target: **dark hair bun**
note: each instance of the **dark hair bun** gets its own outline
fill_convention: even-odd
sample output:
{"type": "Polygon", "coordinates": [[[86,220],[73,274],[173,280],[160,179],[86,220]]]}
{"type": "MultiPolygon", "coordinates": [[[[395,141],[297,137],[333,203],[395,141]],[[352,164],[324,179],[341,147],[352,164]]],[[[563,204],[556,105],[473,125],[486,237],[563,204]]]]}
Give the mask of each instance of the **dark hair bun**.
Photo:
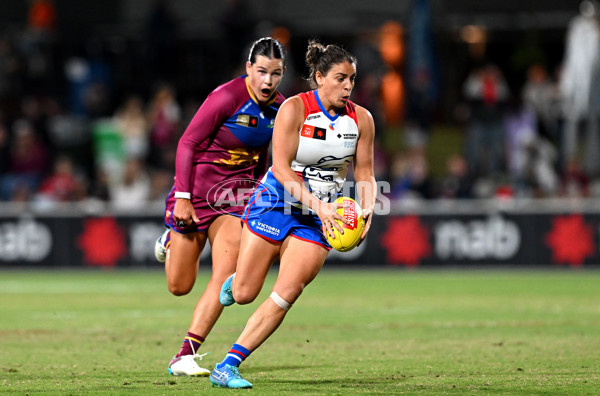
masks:
{"type": "Polygon", "coordinates": [[[319,62],[326,49],[323,45],[315,40],[311,40],[309,43],[306,54],[306,63],[309,65],[317,65],[319,62]]]}

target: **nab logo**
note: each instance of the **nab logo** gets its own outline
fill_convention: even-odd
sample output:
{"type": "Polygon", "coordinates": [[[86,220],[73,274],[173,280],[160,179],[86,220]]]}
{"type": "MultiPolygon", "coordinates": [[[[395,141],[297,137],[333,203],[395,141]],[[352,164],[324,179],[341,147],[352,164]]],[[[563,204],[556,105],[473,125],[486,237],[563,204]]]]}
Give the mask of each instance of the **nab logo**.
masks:
{"type": "Polygon", "coordinates": [[[244,126],[253,128],[257,128],[258,126],[258,118],[257,116],[253,116],[242,114],[237,116],[236,124],[244,126]]]}
{"type": "Polygon", "coordinates": [[[303,137],[317,139],[322,140],[326,140],[326,130],[323,128],[319,128],[314,126],[308,125],[304,125],[301,131],[301,136],[303,137]]]}

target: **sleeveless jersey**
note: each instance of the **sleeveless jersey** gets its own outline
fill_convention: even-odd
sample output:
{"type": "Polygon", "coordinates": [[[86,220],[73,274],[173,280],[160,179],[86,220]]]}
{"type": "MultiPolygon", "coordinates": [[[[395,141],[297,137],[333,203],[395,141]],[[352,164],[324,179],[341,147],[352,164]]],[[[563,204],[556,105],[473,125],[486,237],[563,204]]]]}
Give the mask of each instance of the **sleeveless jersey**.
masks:
{"type": "MultiPolygon", "coordinates": [[[[304,122],[299,132],[299,142],[297,151],[291,167],[302,178],[313,195],[328,203],[339,195],[346,177],[348,167],[354,158],[359,136],[355,106],[351,101],[333,117],[323,108],[316,91],[298,94],[305,106],[304,122]]],[[[316,214],[293,197],[275,177],[270,169],[262,180],[261,184],[254,192],[241,219],[253,233],[273,242],[280,242],[289,236],[320,245],[329,250],[331,248],[322,232],[322,223],[316,214]]]]}
{"type": "Polygon", "coordinates": [[[318,198],[326,202],[331,202],[339,195],[346,177],[348,167],[354,158],[359,134],[355,105],[351,101],[333,117],[324,108],[319,98],[316,90],[297,95],[302,99],[305,109],[305,120],[299,132],[299,143],[295,159],[290,166],[305,182],[312,193],[318,198]]]}

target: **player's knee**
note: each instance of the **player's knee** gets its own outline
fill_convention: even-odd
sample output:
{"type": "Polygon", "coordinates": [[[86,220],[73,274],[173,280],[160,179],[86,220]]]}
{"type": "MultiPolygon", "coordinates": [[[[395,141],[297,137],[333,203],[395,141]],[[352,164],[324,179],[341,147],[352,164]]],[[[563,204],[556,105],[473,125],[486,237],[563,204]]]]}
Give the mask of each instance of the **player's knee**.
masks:
{"type": "Polygon", "coordinates": [[[255,287],[244,285],[240,283],[236,283],[232,289],[233,296],[236,303],[242,305],[252,303],[256,298],[261,291],[255,287]]]}
{"type": "MultiPolygon", "coordinates": [[[[303,284],[297,284],[293,285],[289,285],[284,288],[280,286],[277,287],[278,293],[277,295],[281,297],[286,302],[290,304],[290,306],[297,300],[302,293],[304,289],[305,285],[303,284]]],[[[273,298],[273,296],[270,297],[273,298]]]]}
{"type": "Polygon", "coordinates": [[[193,286],[193,281],[192,283],[188,282],[175,281],[171,282],[168,282],[168,289],[170,293],[176,296],[181,296],[186,295],[192,290],[193,286]]]}
{"type": "Polygon", "coordinates": [[[247,289],[239,288],[242,290],[233,290],[233,296],[236,303],[242,305],[248,304],[253,302],[256,298],[258,294],[259,293],[255,293],[252,291],[247,289]]]}
{"type": "Polygon", "coordinates": [[[300,284],[291,285],[286,288],[281,290],[282,294],[281,295],[289,301],[293,303],[293,302],[297,300],[302,293],[306,285],[302,284],[298,283],[300,284]]]}

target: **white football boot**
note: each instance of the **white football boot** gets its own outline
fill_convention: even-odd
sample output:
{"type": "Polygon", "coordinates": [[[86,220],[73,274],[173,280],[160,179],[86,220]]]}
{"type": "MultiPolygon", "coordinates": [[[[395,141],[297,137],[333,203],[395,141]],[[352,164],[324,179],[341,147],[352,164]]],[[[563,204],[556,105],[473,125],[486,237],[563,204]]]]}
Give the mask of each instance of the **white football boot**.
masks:
{"type": "Polygon", "coordinates": [[[212,373],[207,369],[203,368],[198,365],[198,361],[203,359],[202,358],[209,353],[207,353],[200,355],[196,354],[192,355],[185,355],[178,357],[174,357],[171,361],[168,368],[169,374],[176,376],[189,376],[193,377],[200,376],[208,376],[212,373]]]}
{"type": "Polygon", "coordinates": [[[157,261],[161,262],[165,262],[166,260],[167,246],[167,242],[169,242],[170,238],[168,238],[170,230],[168,227],[161,236],[156,240],[154,250],[155,257],[157,261]]]}

